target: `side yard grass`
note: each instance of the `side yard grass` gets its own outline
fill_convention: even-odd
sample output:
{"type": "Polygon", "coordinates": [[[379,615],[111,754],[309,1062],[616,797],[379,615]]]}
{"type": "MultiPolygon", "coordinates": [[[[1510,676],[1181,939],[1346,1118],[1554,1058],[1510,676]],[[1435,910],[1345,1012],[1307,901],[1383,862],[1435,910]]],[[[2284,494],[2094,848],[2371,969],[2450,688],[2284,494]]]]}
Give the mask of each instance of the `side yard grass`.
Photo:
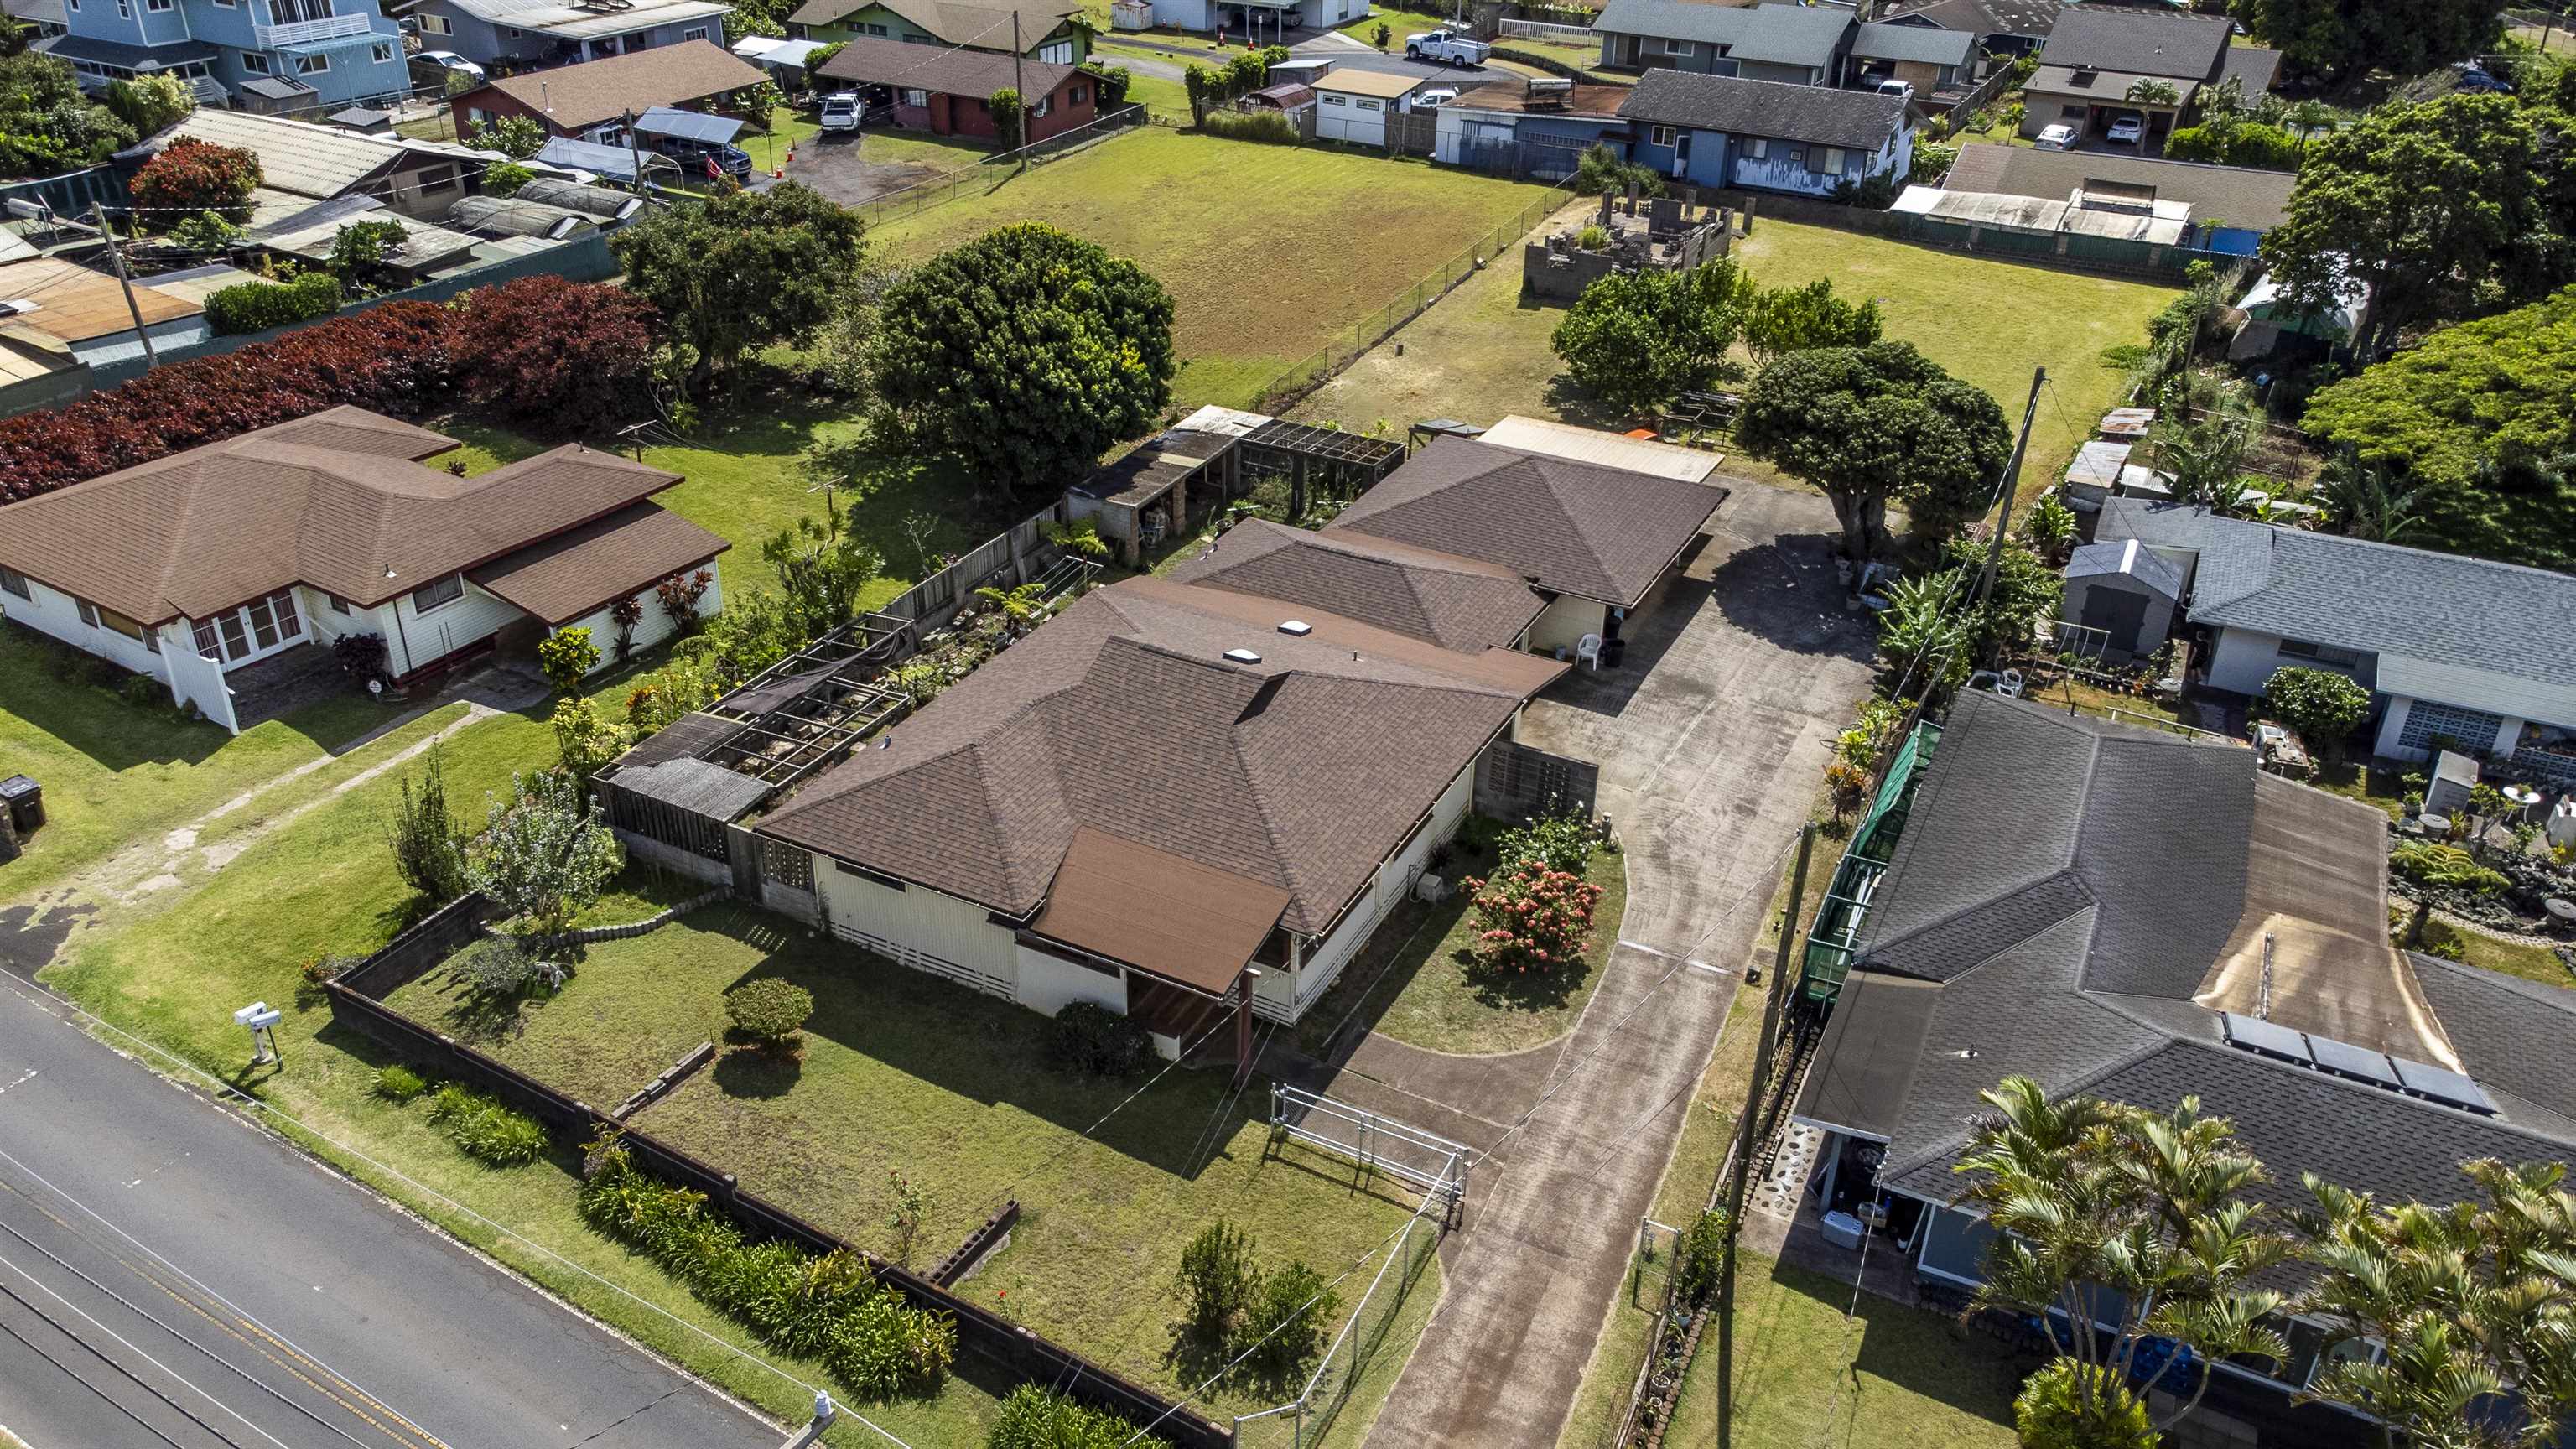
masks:
{"type": "Polygon", "coordinates": [[[1541,188],[1357,152],[1320,147],[1279,147],[1157,129],[1108,141],[1067,159],[1002,179],[990,190],[884,225],[877,234],[893,258],[925,257],[1012,220],[1044,220],[1095,241],[1151,271],[1174,295],[1181,372],[1174,385],[1177,402],[1243,405],[1278,373],[1318,350],[1543,193],[1541,188]]]}
{"type": "Polygon", "coordinates": [[[2419,949],[2434,953],[2456,944],[2460,961],[2491,971],[2562,988],[2576,988],[2576,973],[2549,945],[2532,942],[2505,940],[2436,915],[2426,921],[2419,949]]]}

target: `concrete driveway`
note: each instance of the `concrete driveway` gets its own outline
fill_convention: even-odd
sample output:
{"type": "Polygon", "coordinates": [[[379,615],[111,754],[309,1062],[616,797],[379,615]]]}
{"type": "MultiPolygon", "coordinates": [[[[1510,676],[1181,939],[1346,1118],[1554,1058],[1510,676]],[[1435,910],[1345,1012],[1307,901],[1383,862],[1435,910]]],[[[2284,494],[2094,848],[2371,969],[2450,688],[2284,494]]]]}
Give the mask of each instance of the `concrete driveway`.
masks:
{"type": "Polygon", "coordinates": [[[1301,58],[1334,60],[1338,69],[1365,70],[1421,77],[1438,78],[1453,81],[1463,93],[1467,88],[1495,80],[1512,78],[1514,74],[1489,66],[1461,66],[1408,60],[1401,54],[1405,32],[1397,28],[1391,37],[1391,53],[1380,53],[1365,42],[1334,31],[1293,44],[1290,53],[1301,58]]]}
{"type": "Polygon", "coordinates": [[[1448,1245],[1447,1292],[1368,1440],[1373,1449],[1554,1444],[1623,1273],[1635,1224],[1651,1202],[1832,746],[1869,685],[1871,636],[1865,620],[1844,610],[1828,555],[1834,520],[1823,498],[1741,483],[1711,524],[1712,536],[1663,603],[1633,633],[1622,669],[1574,675],[1529,710],[1520,735],[1527,743],[1602,764],[1601,802],[1624,842],[1631,895],[1619,946],[1575,1031],[1559,1045],[1499,1058],[1442,1057],[1372,1037],[1347,1061],[1333,1090],[1401,1114],[1407,1093],[1435,1131],[1474,1118],[1517,1132],[1463,1134],[1490,1155],[1476,1163],[1464,1228],[1448,1245]]]}

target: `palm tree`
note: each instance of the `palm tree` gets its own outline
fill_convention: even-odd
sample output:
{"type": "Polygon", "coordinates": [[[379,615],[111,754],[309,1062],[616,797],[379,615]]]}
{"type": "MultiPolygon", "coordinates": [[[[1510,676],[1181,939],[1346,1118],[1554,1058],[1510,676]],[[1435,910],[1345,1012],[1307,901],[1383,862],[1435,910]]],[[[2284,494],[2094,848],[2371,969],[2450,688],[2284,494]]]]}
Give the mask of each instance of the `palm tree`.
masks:
{"type": "Polygon", "coordinates": [[[2156,455],[2158,466],[2173,477],[2176,494],[2182,501],[2206,504],[2214,513],[2229,513],[2241,509],[2245,492],[2244,461],[2249,449],[2248,429],[2243,419],[2214,414],[2170,430],[2158,440],[2156,455]]]}
{"type": "Polygon", "coordinates": [[[2393,543],[2424,521],[2420,508],[2420,490],[2392,480],[2386,469],[2361,462],[2355,450],[2346,449],[2326,467],[2320,499],[2328,520],[2336,529],[2351,537],[2393,543]]]}
{"type": "Polygon", "coordinates": [[[2299,101],[2288,108],[2285,118],[2288,125],[2299,134],[2302,155],[2315,134],[2333,129],[2336,115],[2332,108],[2321,101],[2312,98],[2299,101]]]}
{"type": "MultiPolygon", "coordinates": [[[[2132,83],[2124,97],[2129,101],[2144,106],[2174,107],[2179,105],[2180,93],[2171,82],[2159,79],[2142,79],[2132,83]]],[[[2138,147],[2139,153],[2143,156],[2150,128],[2146,118],[2142,113],[2138,147]]]]}

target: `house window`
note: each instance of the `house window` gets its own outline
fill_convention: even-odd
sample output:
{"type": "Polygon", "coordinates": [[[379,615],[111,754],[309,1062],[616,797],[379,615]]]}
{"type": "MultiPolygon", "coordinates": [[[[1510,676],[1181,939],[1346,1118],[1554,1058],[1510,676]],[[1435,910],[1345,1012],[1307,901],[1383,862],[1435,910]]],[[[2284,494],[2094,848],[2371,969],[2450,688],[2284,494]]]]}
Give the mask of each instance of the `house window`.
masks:
{"type": "Polygon", "coordinates": [[[192,620],[192,634],[197,653],[204,658],[220,662],[220,645],[216,626],[213,620],[192,620]]]}
{"type": "Polygon", "coordinates": [[[24,600],[32,601],[31,587],[25,576],[5,567],[0,567],[0,590],[24,600]]]}
{"type": "Polygon", "coordinates": [[[238,0],[213,0],[218,8],[237,8],[238,4],[238,0]]]}
{"type": "Polygon", "coordinates": [[[1041,97],[1037,103],[1034,113],[1035,117],[1042,118],[1050,113],[1052,105],[1052,97],[1041,97]]]}
{"type": "Polygon", "coordinates": [[[2361,664],[2363,656],[2356,652],[2300,640],[2284,638],[2280,641],[2277,651],[2279,655],[2309,660],[2328,667],[2348,669],[2361,664]]]}
{"type": "Polygon", "coordinates": [[[2061,107],[2061,120],[2082,121],[2088,116],[2088,108],[2080,105],[2065,105],[2061,107]]]}
{"type": "Polygon", "coordinates": [[[131,0],[117,0],[118,15],[122,19],[131,19],[133,14],[131,0]]]}
{"type": "Polygon", "coordinates": [[[1327,94],[1320,97],[1322,104],[1336,107],[1340,107],[1346,104],[1345,98],[1339,95],[1327,94]]]}
{"type": "Polygon", "coordinates": [[[1650,127],[1649,144],[1656,147],[1670,148],[1676,145],[1676,130],[1670,126],[1657,125],[1650,127]]]}
{"type": "Polygon", "coordinates": [[[463,597],[464,587],[461,575],[449,575],[413,590],[411,597],[415,614],[425,614],[463,597]]]}
{"type": "Polygon", "coordinates": [[[263,76],[269,75],[271,71],[270,58],[263,52],[245,51],[240,58],[242,67],[246,73],[263,76]]]}
{"type": "Polygon", "coordinates": [[[148,13],[167,13],[175,9],[174,0],[146,0],[146,9],[148,13]]]}
{"type": "Polygon", "coordinates": [[[328,54],[316,53],[296,55],[294,67],[297,75],[321,74],[330,70],[328,54]]]}
{"type": "Polygon", "coordinates": [[[453,33],[452,21],[448,17],[430,13],[423,13],[418,16],[421,31],[426,34],[449,35],[453,33]]]}
{"type": "Polygon", "coordinates": [[[702,41],[708,39],[709,32],[707,27],[701,26],[684,30],[681,34],[681,38],[684,42],[693,40],[702,41]]]}
{"type": "Polygon", "coordinates": [[[1037,57],[1041,62],[1057,64],[1070,64],[1074,62],[1074,46],[1070,40],[1046,43],[1039,49],[1037,57]]]}
{"type": "Polygon", "coordinates": [[[904,90],[902,100],[904,106],[917,109],[926,109],[928,105],[928,93],[925,89],[913,88],[904,90]]]}
{"type": "Polygon", "coordinates": [[[1384,109],[1383,103],[1377,100],[1367,99],[1361,99],[1356,102],[1357,108],[1364,111],[1378,112],[1384,109]]]}
{"type": "Polygon", "coordinates": [[[418,175],[417,184],[420,193],[427,194],[444,191],[462,184],[459,169],[452,165],[427,168],[418,175]]]}
{"type": "Polygon", "coordinates": [[[1695,54],[1696,46],[1694,42],[1683,40],[1665,39],[1660,42],[1660,49],[1663,54],[1676,58],[1686,58],[1695,54]]]}
{"type": "Polygon", "coordinates": [[[1822,147],[1813,152],[1814,169],[1823,175],[1838,175],[1842,173],[1844,160],[1842,151],[1838,148],[1822,147]]]}
{"type": "Polygon", "coordinates": [[[1757,160],[1767,159],[1767,139],[1757,137],[1744,140],[1744,155],[1746,159],[1757,160]]]}
{"type": "Polygon", "coordinates": [[[97,607],[87,600],[75,598],[76,609],[80,622],[87,627],[98,627],[100,621],[97,607]]]}
{"type": "Polygon", "coordinates": [[[886,37],[890,33],[888,27],[881,23],[869,23],[860,27],[863,34],[874,37],[886,37]]]}
{"type": "Polygon", "coordinates": [[[333,613],[345,616],[351,614],[351,606],[348,601],[335,594],[331,594],[326,591],[324,595],[327,605],[333,613]]]}
{"type": "Polygon", "coordinates": [[[1067,93],[1067,105],[1079,106],[1085,102],[1088,95],[1087,88],[1081,85],[1074,85],[1067,93]]]}
{"type": "Polygon", "coordinates": [[[190,627],[196,651],[205,658],[237,663],[251,655],[302,637],[304,630],[291,590],[282,590],[210,620],[195,620],[190,627]]]}
{"type": "Polygon", "coordinates": [[[394,59],[394,48],[389,44],[379,44],[371,46],[371,58],[374,64],[390,64],[394,59]]]}

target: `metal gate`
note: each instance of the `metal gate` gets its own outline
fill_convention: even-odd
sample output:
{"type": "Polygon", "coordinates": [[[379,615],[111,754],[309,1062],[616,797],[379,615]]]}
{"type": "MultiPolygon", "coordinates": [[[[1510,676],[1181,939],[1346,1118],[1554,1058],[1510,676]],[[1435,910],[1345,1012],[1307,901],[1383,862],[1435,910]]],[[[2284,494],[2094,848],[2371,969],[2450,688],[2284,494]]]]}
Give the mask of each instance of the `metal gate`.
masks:
{"type": "Polygon", "coordinates": [[[1381,1172],[1453,1207],[1464,1201],[1471,1150],[1465,1146],[1369,1110],[1321,1094],[1274,1082],[1271,1121],[1274,1132],[1352,1159],[1371,1170],[1381,1172]]]}

